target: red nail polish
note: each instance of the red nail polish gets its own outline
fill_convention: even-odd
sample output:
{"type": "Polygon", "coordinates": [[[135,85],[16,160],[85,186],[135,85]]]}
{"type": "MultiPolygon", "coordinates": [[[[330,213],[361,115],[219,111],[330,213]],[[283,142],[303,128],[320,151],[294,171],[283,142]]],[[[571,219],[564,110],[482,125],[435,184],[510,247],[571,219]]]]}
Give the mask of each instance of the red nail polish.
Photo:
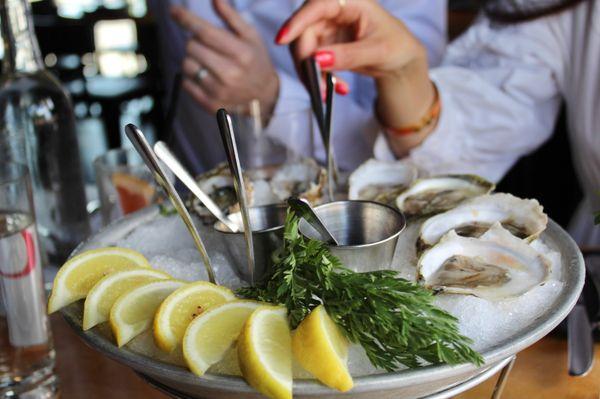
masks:
{"type": "Polygon", "coordinates": [[[321,68],[332,68],[335,62],[335,57],[333,52],[328,50],[320,50],[322,51],[318,51],[314,54],[315,59],[321,68]]]}
{"type": "Polygon", "coordinates": [[[337,93],[344,96],[348,94],[349,94],[350,90],[348,85],[345,82],[339,81],[335,83],[335,89],[336,93],[337,93]]]}
{"type": "Polygon", "coordinates": [[[286,22],[280,29],[276,36],[275,41],[276,44],[281,44],[282,41],[289,32],[289,26],[286,22]]]}

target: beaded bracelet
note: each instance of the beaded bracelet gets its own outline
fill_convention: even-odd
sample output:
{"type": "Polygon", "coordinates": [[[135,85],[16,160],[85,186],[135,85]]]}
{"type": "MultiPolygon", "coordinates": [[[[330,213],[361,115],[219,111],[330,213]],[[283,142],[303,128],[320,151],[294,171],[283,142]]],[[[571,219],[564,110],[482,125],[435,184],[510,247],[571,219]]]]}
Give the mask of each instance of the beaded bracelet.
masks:
{"type": "Polygon", "coordinates": [[[398,136],[405,136],[415,134],[420,132],[438,119],[441,112],[441,103],[438,90],[435,84],[433,84],[435,93],[435,97],[433,102],[429,109],[418,124],[410,126],[398,128],[392,127],[385,127],[385,130],[393,135],[398,136]]]}

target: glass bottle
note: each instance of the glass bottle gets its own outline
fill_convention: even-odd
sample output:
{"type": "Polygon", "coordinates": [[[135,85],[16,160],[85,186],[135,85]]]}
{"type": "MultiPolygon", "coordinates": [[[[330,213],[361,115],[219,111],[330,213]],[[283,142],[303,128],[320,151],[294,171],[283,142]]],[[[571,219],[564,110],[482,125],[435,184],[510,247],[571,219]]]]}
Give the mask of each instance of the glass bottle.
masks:
{"type": "Polygon", "coordinates": [[[33,212],[31,186],[26,166],[14,163],[7,163],[0,161],[0,398],[49,399],[58,397],[58,379],[54,372],[55,356],[50,329],[46,312],[46,302],[42,268],[33,212]]]}
{"type": "Polygon", "coordinates": [[[24,148],[21,155],[11,160],[28,164],[33,183],[35,212],[43,247],[53,262],[62,263],[73,248],[89,234],[89,220],[86,208],[86,201],[72,104],[69,96],[55,77],[45,69],[35,34],[28,0],[0,0],[0,21],[4,46],[4,56],[0,81],[0,138],[13,142],[21,140],[24,148]]]}

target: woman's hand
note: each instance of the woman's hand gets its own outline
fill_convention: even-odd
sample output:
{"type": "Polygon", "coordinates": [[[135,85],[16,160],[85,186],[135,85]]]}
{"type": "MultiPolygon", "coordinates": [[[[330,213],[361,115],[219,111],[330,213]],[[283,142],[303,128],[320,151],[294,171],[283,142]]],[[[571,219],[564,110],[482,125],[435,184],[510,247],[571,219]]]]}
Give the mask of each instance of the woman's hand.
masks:
{"type": "Polygon", "coordinates": [[[252,100],[259,100],[263,117],[268,118],[276,105],[279,89],[279,79],[264,42],[255,28],[246,22],[226,0],[213,0],[215,10],[230,29],[223,29],[215,26],[184,8],[177,6],[172,7],[172,16],[177,23],[192,34],[186,46],[186,53],[183,63],[184,80],[183,86],[201,106],[210,112],[215,112],[221,107],[236,108],[241,107],[245,111],[252,100]]]}
{"type": "MultiPolygon", "coordinates": [[[[419,41],[413,36],[403,23],[385,10],[375,0],[309,0],[283,25],[276,39],[277,44],[291,44],[293,56],[297,63],[313,55],[323,71],[349,70],[374,77],[378,90],[378,97],[376,107],[379,119],[384,126],[399,128],[413,125],[419,122],[428,111],[435,98],[435,90],[429,78],[426,51],[419,41]]],[[[420,134],[406,138],[390,138],[391,147],[398,156],[403,156],[408,150],[421,142],[426,135],[420,134]]]]}

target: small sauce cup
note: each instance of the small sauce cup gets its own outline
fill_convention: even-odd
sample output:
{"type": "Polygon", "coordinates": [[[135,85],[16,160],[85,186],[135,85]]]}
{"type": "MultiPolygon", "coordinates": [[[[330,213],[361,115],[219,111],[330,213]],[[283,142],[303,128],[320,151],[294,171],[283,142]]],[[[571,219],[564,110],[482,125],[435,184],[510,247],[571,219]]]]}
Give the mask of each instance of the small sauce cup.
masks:
{"type": "MultiPolygon", "coordinates": [[[[406,227],[406,219],[401,212],[389,206],[371,201],[349,200],[328,203],[314,208],[315,212],[327,228],[340,244],[339,246],[329,246],[332,254],[339,258],[346,267],[357,272],[362,272],[387,269],[391,268],[399,236],[406,227]]],[[[318,240],[320,236],[306,221],[302,220],[299,225],[299,230],[304,236],[318,240]]]]}
{"type": "MultiPolygon", "coordinates": [[[[214,223],[214,228],[225,241],[226,257],[230,259],[234,268],[242,279],[252,284],[260,282],[272,265],[271,254],[282,245],[287,206],[283,204],[249,207],[249,221],[252,228],[252,233],[255,262],[254,282],[248,267],[245,237],[243,231],[236,233],[231,232],[227,227],[220,222],[214,223]]],[[[240,211],[229,215],[239,226],[243,225],[240,211]]]]}

